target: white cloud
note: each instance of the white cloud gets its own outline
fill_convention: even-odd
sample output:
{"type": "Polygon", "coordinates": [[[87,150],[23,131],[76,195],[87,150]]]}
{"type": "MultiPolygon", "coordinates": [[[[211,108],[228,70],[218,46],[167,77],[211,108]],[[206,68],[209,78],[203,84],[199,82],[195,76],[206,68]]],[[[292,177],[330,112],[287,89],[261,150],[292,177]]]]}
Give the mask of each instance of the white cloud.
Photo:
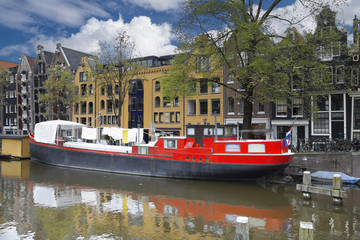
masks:
{"type": "Polygon", "coordinates": [[[100,5],[93,1],[79,0],[75,1],[71,0],[25,0],[27,1],[19,0],[0,0],[0,24],[10,28],[25,31],[34,24],[41,23],[41,24],[54,23],[72,27],[77,27],[82,25],[88,17],[92,16],[103,17],[109,17],[109,14],[100,5]]]}
{"type": "Polygon", "coordinates": [[[180,5],[180,3],[184,0],[122,0],[125,2],[137,5],[141,7],[149,9],[153,9],[157,11],[164,11],[168,10],[177,9],[180,5]]]}
{"type": "Polygon", "coordinates": [[[47,51],[54,51],[56,43],[60,43],[65,47],[71,48],[80,51],[96,55],[99,48],[99,42],[105,41],[111,44],[119,32],[126,31],[134,40],[136,49],[141,56],[157,55],[158,56],[170,54],[174,54],[175,46],[171,44],[171,39],[173,38],[170,25],[166,23],[159,25],[152,23],[149,17],[142,16],[133,18],[130,23],[124,23],[123,19],[119,16],[119,19],[115,21],[110,19],[106,21],[99,20],[95,18],[89,19],[86,24],[81,27],[78,33],[74,34],[66,38],[48,38],[43,35],[31,40],[31,44],[34,44],[34,49],[39,44],[43,45],[47,51]]]}

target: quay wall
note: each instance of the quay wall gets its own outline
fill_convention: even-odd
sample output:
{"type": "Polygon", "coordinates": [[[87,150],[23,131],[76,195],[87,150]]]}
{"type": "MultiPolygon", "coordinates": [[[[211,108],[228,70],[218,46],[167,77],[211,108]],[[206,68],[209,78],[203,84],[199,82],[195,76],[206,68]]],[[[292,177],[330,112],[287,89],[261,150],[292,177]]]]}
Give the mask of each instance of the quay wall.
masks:
{"type": "Polygon", "coordinates": [[[294,169],[295,168],[301,168],[308,171],[312,172],[321,171],[342,172],[348,175],[356,177],[360,177],[360,152],[350,152],[332,153],[321,152],[317,153],[299,153],[295,154],[290,164],[290,168],[294,169]]]}

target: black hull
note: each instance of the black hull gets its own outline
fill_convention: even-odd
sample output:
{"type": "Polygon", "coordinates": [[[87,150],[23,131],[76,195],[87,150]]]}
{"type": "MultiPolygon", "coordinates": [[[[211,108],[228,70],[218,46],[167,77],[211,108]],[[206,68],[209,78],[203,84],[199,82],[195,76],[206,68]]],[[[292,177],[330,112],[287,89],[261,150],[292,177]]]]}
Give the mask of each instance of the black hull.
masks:
{"type": "Polygon", "coordinates": [[[253,180],[277,171],[282,171],[288,164],[269,165],[229,164],[225,164],[202,162],[193,162],[175,161],[171,159],[162,159],[149,156],[130,154],[115,154],[64,148],[55,146],[30,142],[30,151],[31,159],[39,161],[51,165],[89,170],[127,174],[146,176],[191,179],[214,180],[229,180],[233,181],[248,180],[253,180]]]}

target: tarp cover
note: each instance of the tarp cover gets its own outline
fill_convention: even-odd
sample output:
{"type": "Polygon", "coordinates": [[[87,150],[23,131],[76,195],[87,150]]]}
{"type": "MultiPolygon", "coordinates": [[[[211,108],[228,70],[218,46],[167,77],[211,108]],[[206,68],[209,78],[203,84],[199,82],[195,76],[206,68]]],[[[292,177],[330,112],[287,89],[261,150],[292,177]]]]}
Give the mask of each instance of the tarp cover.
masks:
{"type": "Polygon", "coordinates": [[[342,179],[342,181],[348,183],[353,184],[358,182],[359,180],[360,182],[360,178],[349,176],[341,172],[336,172],[322,171],[318,171],[311,174],[311,177],[318,178],[324,180],[331,180],[332,182],[333,176],[334,174],[338,174],[341,175],[342,179]]]}
{"type": "Polygon", "coordinates": [[[34,136],[34,140],[38,142],[47,143],[55,143],[56,133],[58,126],[60,126],[60,128],[64,130],[68,130],[85,127],[85,125],[83,124],[62,120],[53,120],[51,121],[47,121],[35,124],[34,136]]]}

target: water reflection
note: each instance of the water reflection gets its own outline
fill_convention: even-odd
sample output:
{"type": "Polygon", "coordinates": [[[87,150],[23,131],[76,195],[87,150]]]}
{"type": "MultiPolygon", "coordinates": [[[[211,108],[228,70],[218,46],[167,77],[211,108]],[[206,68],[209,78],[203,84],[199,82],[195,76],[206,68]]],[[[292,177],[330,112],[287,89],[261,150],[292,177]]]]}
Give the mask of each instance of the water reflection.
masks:
{"type": "MultiPolygon", "coordinates": [[[[237,216],[248,216],[250,221],[251,239],[297,239],[299,221],[312,220],[319,222],[324,221],[318,211],[322,211],[322,205],[314,206],[314,202],[305,204],[297,192],[274,186],[268,189],[254,183],[239,183],[177,180],[101,173],[53,167],[34,162],[23,161],[20,165],[18,162],[1,162],[0,203],[0,239],[235,239],[235,222],[237,216]],[[15,171],[16,168],[21,168],[21,171],[15,171]]],[[[359,223],[352,223],[357,214],[348,220],[348,231],[343,231],[343,220],[347,218],[349,212],[333,214],[333,227],[325,226],[317,235],[331,240],[331,236],[345,236],[345,240],[357,235],[356,227],[359,223]],[[336,232],[340,223],[342,233],[336,232]],[[329,229],[333,229],[333,233],[329,234],[329,229]]]]}

